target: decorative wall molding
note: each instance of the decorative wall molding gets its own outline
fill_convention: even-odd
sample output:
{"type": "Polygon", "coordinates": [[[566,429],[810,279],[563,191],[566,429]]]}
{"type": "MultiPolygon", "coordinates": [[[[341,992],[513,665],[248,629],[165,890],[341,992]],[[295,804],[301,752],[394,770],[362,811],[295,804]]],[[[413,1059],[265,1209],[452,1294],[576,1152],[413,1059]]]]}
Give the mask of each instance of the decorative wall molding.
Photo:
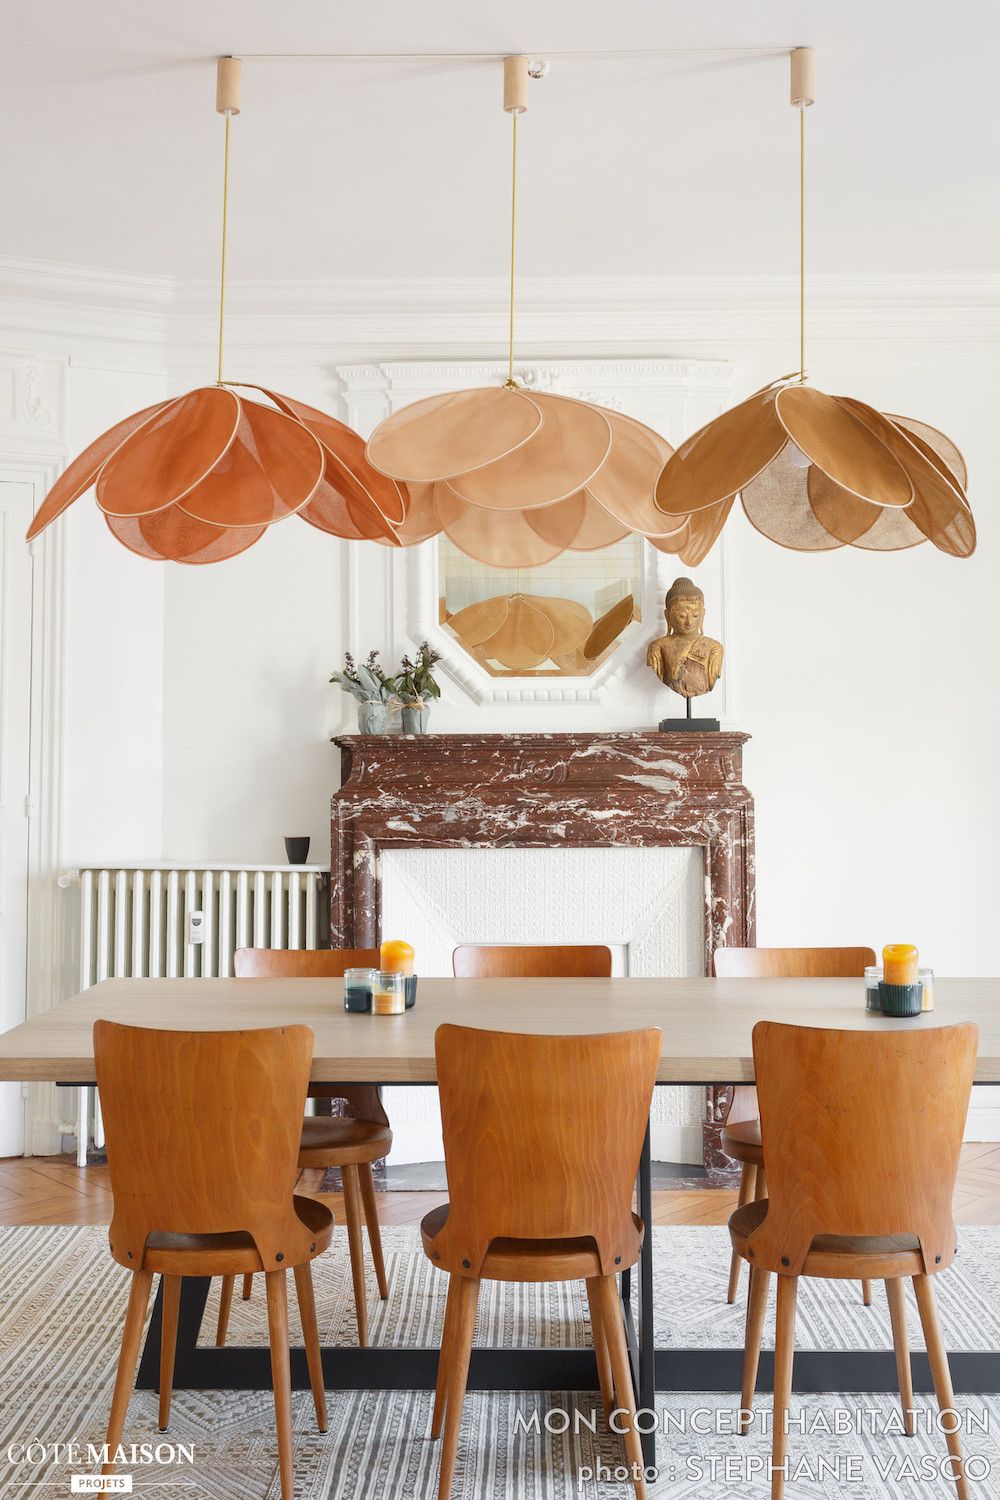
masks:
{"type": "MultiPolygon", "coordinates": [[[[398,358],[408,349],[420,354],[499,351],[506,339],[506,282],[500,278],[399,278],[390,279],[230,280],[227,307],[227,342],[234,371],[243,360],[267,359],[273,369],[307,368],[329,359],[398,358]]],[[[798,314],[797,285],[792,276],[524,278],[519,285],[519,346],[526,355],[584,348],[593,352],[715,352],[737,360],[749,351],[793,349],[798,314]]],[[[78,356],[135,362],[154,357],[180,372],[203,369],[215,334],[216,280],[142,276],[52,262],[0,257],[0,327],[45,349],[72,345],[78,356]]],[[[932,347],[994,344],[1000,337],[1000,273],[973,270],[939,275],[871,274],[817,275],[810,280],[811,341],[817,352],[834,357],[858,342],[932,347]]]]}

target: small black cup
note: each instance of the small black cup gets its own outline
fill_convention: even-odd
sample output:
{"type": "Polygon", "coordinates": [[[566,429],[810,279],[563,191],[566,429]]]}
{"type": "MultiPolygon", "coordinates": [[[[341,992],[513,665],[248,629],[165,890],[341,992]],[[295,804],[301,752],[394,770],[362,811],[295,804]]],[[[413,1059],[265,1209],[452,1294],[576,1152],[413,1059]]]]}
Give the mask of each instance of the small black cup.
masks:
{"type": "Polygon", "coordinates": [[[310,844],[310,838],[306,836],[295,836],[291,837],[285,837],[284,842],[288,864],[301,866],[307,862],[310,844]]]}

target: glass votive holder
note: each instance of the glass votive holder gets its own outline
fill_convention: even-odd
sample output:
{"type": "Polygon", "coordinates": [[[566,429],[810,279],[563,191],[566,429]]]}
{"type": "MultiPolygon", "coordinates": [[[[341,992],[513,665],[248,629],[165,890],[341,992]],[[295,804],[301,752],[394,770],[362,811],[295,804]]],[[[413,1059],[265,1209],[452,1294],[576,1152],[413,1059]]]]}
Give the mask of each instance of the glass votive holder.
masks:
{"type": "Polygon", "coordinates": [[[378,1015],[395,1015],[403,1013],[406,1005],[405,976],[399,973],[382,971],[373,971],[372,1004],[372,1013],[378,1015]]]}
{"type": "Polygon", "coordinates": [[[922,1012],[934,1011],[934,970],[927,968],[921,968],[918,975],[922,988],[922,1012]]]}
{"type": "Polygon", "coordinates": [[[417,989],[417,977],[414,973],[404,976],[405,998],[405,1009],[409,1010],[415,1006],[417,989]]]}
{"type": "Polygon", "coordinates": [[[881,1013],[881,1002],[879,989],[883,974],[882,965],[874,965],[865,967],[864,973],[866,1006],[866,1011],[872,1013],[881,1013]]]}
{"type": "Polygon", "coordinates": [[[370,968],[349,968],[344,971],[344,1006],[346,1011],[358,1013],[371,1013],[373,1006],[373,982],[376,971],[370,968]]]}

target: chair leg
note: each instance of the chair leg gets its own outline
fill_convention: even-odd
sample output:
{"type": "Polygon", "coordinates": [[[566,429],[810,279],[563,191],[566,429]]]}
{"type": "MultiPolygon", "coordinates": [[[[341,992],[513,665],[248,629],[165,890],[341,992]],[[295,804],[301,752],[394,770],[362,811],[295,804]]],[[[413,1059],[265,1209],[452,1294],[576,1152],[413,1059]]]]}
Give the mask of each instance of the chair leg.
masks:
{"type": "MultiPolygon", "coordinates": [[[[152,1272],[140,1270],[132,1273],[128,1305],[119,1356],[107,1436],[108,1450],[113,1451],[120,1445],[129,1400],[132,1390],[152,1281],[152,1272]]],[[[102,1466],[102,1475],[113,1474],[115,1466],[112,1461],[102,1466]]]]}
{"type": "Polygon", "coordinates": [[[901,1278],[893,1278],[885,1281],[890,1314],[897,1372],[906,1436],[914,1435],[914,1405],[911,1364],[907,1331],[903,1283],[901,1278]]]}
{"type": "Polygon", "coordinates": [[[294,1275],[310,1380],[318,1428],[321,1433],[327,1432],[327,1413],[323,1370],[313,1285],[310,1262],[304,1262],[294,1268],[294,1275]]]}
{"type": "Polygon", "coordinates": [[[446,1304],[439,1355],[431,1429],[432,1440],[441,1437],[445,1411],[445,1396],[447,1376],[453,1339],[458,1295],[456,1288],[457,1277],[449,1274],[446,1304]]]}
{"type": "Polygon", "coordinates": [[[792,1385],[795,1325],[798,1282],[798,1277],[779,1275],[777,1279],[777,1316],[775,1350],[773,1435],[772,1450],[772,1500],[782,1500],[784,1489],[784,1477],[783,1466],[787,1458],[788,1436],[786,1425],[792,1385]]]}
{"type": "Polygon", "coordinates": [[[341,1170],[344,1198],[345,1216],[348,1235],[356,1310],[359,1347],[366,1347],[368,1343],[367,1299],[362,1228],[363,1211],[357,1166],[344,1166],[341,1170]]]}
{"type": "Polygon", "coordinates": [[[750,1265],[750,1286],[747,1313],[740,1417],[738,1429],[741,1435],[745,1435],[749,1428],[757,1379],[763,1327],[767,1306],[771,1277],[771,1272],[750,1265]]]}
{"type": "MultiPolygon", "coordinates": [[[[757,1167],[751,1163],[744,1162],[742,1166],[738,1202],[738,1207],[742,1208],[753,1199],[756,1187],[757,1167]]],[[[735,1303],[739,1285],[742,1257],[733,1250],[731,1257],[731,1262],[727,1296],[727,1303],[731,1305],[735,1303]]]]}
{"type": "Polygon", "coordinates": [[[222,1277],[216,1337],[216,1347],[224,1347],[226,1342],[229,1320],[235,1285],[235,1275],[227,1275],[222,1277]]]}
{"type": "Polygon", "coordinates": [[[387,1278],[385,1270],[376,1197],[371,1163],[364,1163],[358,1169],[362,1197],[370,1247],[380,1298],[384,1301],[388,1296],[387,1278]]]}
{"type": "Polygon", "coordinates": [[[762,1165],[756,1169],[756,1180],[754,1194],[754,1201],[761,1201],[767,1197],[767,1184],[765,1167],[762,1165]]]}
{"type": "Polygon", "coordinates": [[[181,1277],[177,1275],[162,1275],[163,1289],[158,1426],[162,1433],[168,1429],[170,1417],[181,1286],[181,1277]]]}
{"type": "Polygon", "coordinates": [[[242,1295],[242,1301],[250,1300],[253,1283],[253,1273],[246,1273],[243,1278],[242,1295]]]}
{"type": "Polygon", "coordinates": [[[636,1500],[646,1500],[645,1469],[640,1436],[635,1424],[635,1401],[624,1325],[621,1315],[616,1278],[612,1275],[595,1278],[595,1290],[600,1310],[600,1320],[607,1341],[617,1399],[617,1408],[628,1418],[624,1435],[626,1451],[631,1469],[636,1500]]]}
{"type": "Polygon", "coordinates": [[[453,1330],[448,1353],[444,1395],[444,1427],[438,1495],[440,1500],[449,1500],[456,1455],[478,1304],[480,1280],[452,1275],[452,1281],[456,1304],[453,1330]]]}
{"type": "Polygon", "coordinates": [[[265,1273],[267,1297],[269,1336],[280,1476],[281,1500],[293,1500],[293,1460],[290,1365],[286,1271],[279,1270],[265,1273]]]}
{"type": "Polygon", "coordinates": [[[599,1294],[595,1285],[595,1278],[587,1278],[586,1285],[590,1317],[600,1389],[606,1419],[610,1420],[615,1403],[613,1376],[607,1335],[603,1323],[599,1294]]]}
{"type": "Polygon", "coordinates": [[[873,1304],[873,1293],[872,1282],[869,1280],[862,1280],[863,1305],[869,1309],[873,1304]]]}
{"type": "Polygon", "coordinates": [[[938,1320],[935,1300],[930,1276],[922,1275],[912,1278],[936,1394],[941,1414],[952,1413],[949,1424],[954,1429],[946,1431],[947,1448],[952,1459],[952,1474],[955,1479],[958,1500],[968,1500],[968,1490],[958,1432],[958,1418],[954,1411],[954,1395],[948,1360],[938,1320]]]}

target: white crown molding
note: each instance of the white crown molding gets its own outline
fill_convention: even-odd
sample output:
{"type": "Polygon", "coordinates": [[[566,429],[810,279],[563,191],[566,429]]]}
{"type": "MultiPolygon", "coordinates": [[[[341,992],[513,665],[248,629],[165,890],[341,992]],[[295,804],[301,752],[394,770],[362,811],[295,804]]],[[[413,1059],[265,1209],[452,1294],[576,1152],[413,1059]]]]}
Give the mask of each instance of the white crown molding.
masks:
{"type": "MultiPolygon", "coordinates": [[[[506,283],[499,278],[231,280],[227,305],[227,342],[232,370],[251,358],[274,368],[313,368],[318,363],[413,356],[500,353],[506,330],[506,283]]],[[[524,279],[519,286],[518,344],[524,356],[603,353],[703,355],[739,360],[747,351],[794,351],[798,301],[794,276],[630,277],[524,279]]],[[[72,347],[76,358],[203,372],[214,338],[216,281],[136,275],[66,264],[0,257],[0,330],[45,352],[72,347]]],[[[844,347],[861,342],[934,347],[980,345],[1000,339],[1000,273],[971,271],[939,275],[845,274],[810,278],[810,342],[818,353],[837,357],[844,347]]]]}

